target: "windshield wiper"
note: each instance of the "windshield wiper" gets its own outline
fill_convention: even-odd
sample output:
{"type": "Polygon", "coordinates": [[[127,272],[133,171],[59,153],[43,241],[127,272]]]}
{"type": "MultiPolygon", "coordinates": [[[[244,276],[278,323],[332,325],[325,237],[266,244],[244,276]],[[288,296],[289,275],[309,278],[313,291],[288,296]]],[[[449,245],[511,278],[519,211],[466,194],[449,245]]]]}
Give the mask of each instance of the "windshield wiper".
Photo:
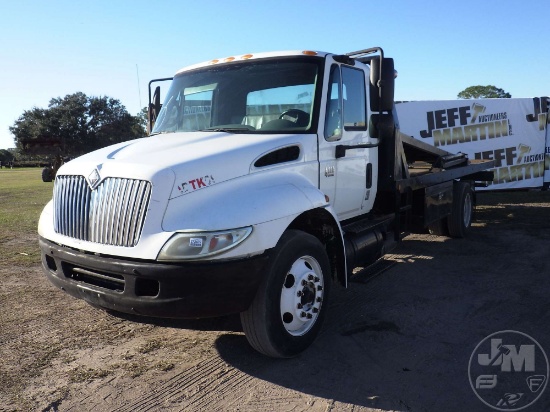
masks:
{"type": "Polygon", "coordinates": [[[161,134],[164,134],[175,133],[175,131],[162,131],[160,132],[156,132],[149,134],[149,137],[161,134]]]}
{"type": "Polygon", "coordinates": [[[250,132],[251,130],[250,128],[244,127],[212,127],[204,129],[199,130],[197,130],[203,132],[207,131],[222,132],[232,133],[239,132],[250,132]]]}

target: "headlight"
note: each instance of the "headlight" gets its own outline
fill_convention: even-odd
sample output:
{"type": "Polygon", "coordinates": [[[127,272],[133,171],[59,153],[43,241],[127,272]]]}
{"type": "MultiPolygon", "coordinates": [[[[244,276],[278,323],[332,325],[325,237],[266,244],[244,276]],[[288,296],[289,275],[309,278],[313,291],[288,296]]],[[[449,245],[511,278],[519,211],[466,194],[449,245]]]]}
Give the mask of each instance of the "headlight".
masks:
{"type": "Polygon", "coordinates": [[[164,261],[195,260],[221,253],[226,251],[236,246],[247,238],[252,231],[252,227],[241,228],[223,231],[209,232],[184,232],[174,234],[166,243],[161,250],[157,259],[164,261]]]}

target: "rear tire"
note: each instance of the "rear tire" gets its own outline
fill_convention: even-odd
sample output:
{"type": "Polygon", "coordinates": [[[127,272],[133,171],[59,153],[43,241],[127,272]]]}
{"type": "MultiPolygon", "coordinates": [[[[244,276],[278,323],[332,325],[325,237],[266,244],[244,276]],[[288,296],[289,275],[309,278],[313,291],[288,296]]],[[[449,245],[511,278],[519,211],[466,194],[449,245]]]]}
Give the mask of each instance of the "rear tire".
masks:
{"type": "Polygon", "coordinates": [[[289,358],[297,355],[311,345],[320,331],[326,312],[331,283],[331,272],[328,257],[324,247],[317,238],[307,233],[295,230],[287,230],[273,250],[267,272],[250,307],[241,314],[241,322],[247,339],[253,348],[267,356],[278,358],[289,358]]]}
{"type": "Polygon", "coordinates": [[[448,216],[448,229],[451,237],[462,238],[466,236],[470,229],[473,217],[474,195],[469,182],[454,182],[452,211],[450,216],[448,216]]]}
{"type": "Polygon", "coordinates": [[[444,218],[436,221],[428,225],[428,231],[431,235],[440,236],[449,236],[448,223],[448,218],[446,217],[444,218]]]}

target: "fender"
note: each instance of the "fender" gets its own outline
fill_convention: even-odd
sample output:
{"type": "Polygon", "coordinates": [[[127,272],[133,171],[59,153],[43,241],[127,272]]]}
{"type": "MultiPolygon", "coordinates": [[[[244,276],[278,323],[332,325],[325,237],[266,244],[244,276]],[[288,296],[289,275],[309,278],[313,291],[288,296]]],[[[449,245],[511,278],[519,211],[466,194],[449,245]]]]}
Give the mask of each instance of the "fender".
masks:
{"type": "Polygon", "coordinates": [[[247,175],[228,181],[179,197],[170,200],[162,222],[162,230],[169,232],[187,230],[221,230],[254,225],[286,217],[294,216],[310,209],[329,206],[323,193],[308,180],[304,176],[278,170],[273,170],[267,172],[247,175]]]}
{"type": "MultiPolygon", "coordinates": [[[[306,211],[318,208],[325,208],[336,218],[323,193],[302,175],[275,169],[270,171],[248,175],[219,184],[170,200],[163,219],[162,227],[165,232],[192,230],[211,231],[253,226],[253,235],[231,253],[238,255],[263,252],[263,250],[274,247],[282,234],[296,217],[306,211]]],[[[227,258],[228,254],[223,254],[219,257],[227,258]]]]}

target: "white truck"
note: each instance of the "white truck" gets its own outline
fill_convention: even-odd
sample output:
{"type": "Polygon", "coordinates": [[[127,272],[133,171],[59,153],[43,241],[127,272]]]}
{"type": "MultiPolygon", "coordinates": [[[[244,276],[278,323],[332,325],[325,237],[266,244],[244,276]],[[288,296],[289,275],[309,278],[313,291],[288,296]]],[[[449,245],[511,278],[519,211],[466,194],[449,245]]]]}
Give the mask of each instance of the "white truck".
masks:
{"type": "Polygon", "coordinates": [[[158,86],[150,99],[150,136],[100,149],[62,165],[55,179],[53,197],[41,214],[38,231],[44,273],[55,286],[96,306],[120,312],[156,317],[195,318],[240,313],[243,329],[251,346],[271,357],[295,357],[312,343],[321,328],[333,282],[346,286],[354,268],[374,263],[408,232],[419,229],[463,238],[472,221],[476,182],[491,181],[493,161],[469,160],[464,154],[453,154],[400,134],[393,98],[395,72],[392,58],[385,58],[380,47],[341,55],[311,51],[249,54],[211,61],[185,68],[176,73],[162,105],[158,86]]]}

